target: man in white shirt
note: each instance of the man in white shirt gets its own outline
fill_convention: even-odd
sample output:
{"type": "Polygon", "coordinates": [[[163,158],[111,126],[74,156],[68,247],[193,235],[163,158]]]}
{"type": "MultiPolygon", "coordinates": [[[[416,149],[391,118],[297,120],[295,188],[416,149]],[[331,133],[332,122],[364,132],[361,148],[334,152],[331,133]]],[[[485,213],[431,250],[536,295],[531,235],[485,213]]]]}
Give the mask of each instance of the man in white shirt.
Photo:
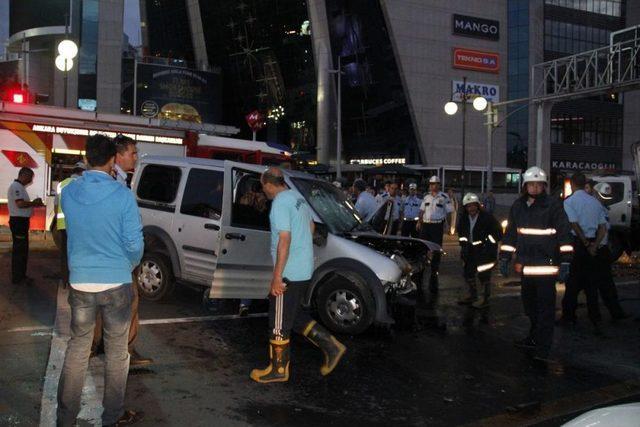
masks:
{"type": "Polygon", "coordinates": [[[30,217],[32,216],[33,208],[43,206],[43,202],[39,197],[31,201],[26,189],[33,181],[34,173],[32,169],[23,166],[19,172],[18,177],[9,187],[7,195],[9,215],[9,223],[12,236],[12,284],[32,284],[32,280],[26,276],[29,247],[29,233],[30,217]]]}

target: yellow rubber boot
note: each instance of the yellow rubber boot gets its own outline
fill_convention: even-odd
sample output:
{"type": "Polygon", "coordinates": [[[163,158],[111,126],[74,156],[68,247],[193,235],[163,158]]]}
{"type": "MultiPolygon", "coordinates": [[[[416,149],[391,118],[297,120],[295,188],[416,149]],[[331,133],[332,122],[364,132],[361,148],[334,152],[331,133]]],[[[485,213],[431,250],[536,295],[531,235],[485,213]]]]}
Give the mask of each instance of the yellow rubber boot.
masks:
{"type": "Polygon", "coordinates": [[[271,339],[269,348],[270,358],[270,363],[265,369],[253,369],[249,377],[255,381],[261,383],[286,382],[289,378],[289,367],[290,359],[289,340],[281,340],[271,339]]]}
{"type": "Polygon", "coordinates": [[[304,330],[303,334],[310,342],[318,347],[322,350],[324,357],[324,361],[320,369],[321,374],[325,376],[331,373],[335,368],[346,351],[346,347],[341,343],[323,327],[315,321],[311,321],[304,330]]]}

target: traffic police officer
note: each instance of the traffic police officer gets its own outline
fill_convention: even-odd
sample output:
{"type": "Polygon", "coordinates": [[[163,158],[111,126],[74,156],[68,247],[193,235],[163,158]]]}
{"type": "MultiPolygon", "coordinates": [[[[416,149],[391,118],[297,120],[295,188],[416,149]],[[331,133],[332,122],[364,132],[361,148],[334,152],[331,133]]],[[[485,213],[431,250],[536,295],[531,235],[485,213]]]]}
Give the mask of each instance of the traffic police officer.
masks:
{"type": "Polygon", "coordinates": [[[502,235],[500,226],[492,214],[480,208],[480,199],[475,193],[467,193],[462,200],[465,211],[461,216],[456,228],[458,233],[461,250],[461,257],[464,264],[464,276],[468,286],[468,295],[459,301],[459,304],[466,305],[472,304],[476,309],[484,307],[488,304],[491,288],[491,271],[496,263],[498,246],[497,242],[501,239],[502,235]],[[483,298],[477,300],[476,275],[483,288],[483,298]]]}
{"type": "Polygon", "coordinates": [[[507,228],[500,250],[500,270],[503,276],[508,276],[511,257],[515,253],[515,271],[521,275],[521,294],[525,312],[530,321],[530,332],[526,338],[515,343],[520,347],[532,350],[534,358],[543,360],[547,358],[552,345],[553,337],[556,297],[556,280],[565,281],[569,273],[569,262],[573,253],[572,238],[570,232],[570,225],[560,199],[554,199],[546,194],[547,175],[540,167],[531,167],[523,175],[523,195],[513,203],[510,211],[507,228]]]}
{"type": "Polygon", "coordinates": [[[81,161],[76,163],[72,172],[72,175],[59,183],[56,190],[55,208],[56,214],[56,230],[58,231],[60,238],[60,268],[63,285],[66,287],[69,282],[69,272],[67,256],[67,243],[66,224],[61,202],[61,198],[62,190],[70,183],[81,176],[86,169],[86,165],[81,161]]]}
{"type": "Polygon", "coordinates": [[[420,214],[420,208],[423,200],[417,195],[417,183],[409,183],[409,194],[404,200],[402,209],[403,215],[403,220],[401,234],[406,237],[411,237],[418,238],[416,227],[420,214]]]}
{"type": "MultiPolygon", "coordinates": [[[[608,233],[606,234],[598,249],[596,259],[598,264],[597,271],[599,272],[598,289],[605,305],[609,311],[611,316],[615,320],[626,319],[628,316],[621,307],[618,299],[617,290],[613,279],[612,268],[613,258],[608,243],[608,233]]],[[[611,200],[612,196],[612,189],[609,183],[600,182],[594,185],[594,195],[600,202],[607,221],[607,232],[610,228],[609,209],[606,205],[606,201],[611,200]]]]}
{"type": "Polygon", "coordinates": [[[598,281],[600,274],[597,268],[596,255],[601,242],[606,236],[606,216],[599,202],[585,191],[586,179],[585,175],[581,173],[576,173],[571,177],[572,195],[564,201],[564,208],[571,224],[574,241],[575,254],[572,261],[570,275],[562,302],[563,313],[562,318],[563,323],[574,323],[579,290],[584,289],[587,299],[588,313],[596,334],[600,334],[599,325],[601,318],[598,300],[598,281]]]}
{"type": "MultiPolygon", "coordinates": [[[[440,179],[436,176],[432,176],[429,181],[429,192],[424,198],[420,208],[419,219],[417,225],[417,229],[420,233],[420,239],[427,240],[442,246],[444,229],[444,224],[447,214],[453,212],[453,207],[450,198],[440,190],[440,179]]],[[[429,286],[432,293],[438,293],[438,273],[441,257],[441,251],[435,251],[432,256],[431,265],[431,274],[429,286]]]]}

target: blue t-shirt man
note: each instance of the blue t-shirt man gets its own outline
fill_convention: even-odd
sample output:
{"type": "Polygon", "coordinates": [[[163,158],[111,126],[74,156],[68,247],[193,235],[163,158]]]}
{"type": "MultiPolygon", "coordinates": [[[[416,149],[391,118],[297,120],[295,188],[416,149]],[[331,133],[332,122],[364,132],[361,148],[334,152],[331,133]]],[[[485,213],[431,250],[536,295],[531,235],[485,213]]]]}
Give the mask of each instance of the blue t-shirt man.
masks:
{"type": "Polygon", "coordinates": [[[271,255],[275,266],[280,232],[291,232],[291,241],[287,260],[282,277],[291,281],[305,281],[310,280],[313,272],[313,241],[311,229],[312,218],[309,206],[304,198],[291,190],[286,190],[277,194],[273,201],[270,213],[271,239],[271,255]]]}

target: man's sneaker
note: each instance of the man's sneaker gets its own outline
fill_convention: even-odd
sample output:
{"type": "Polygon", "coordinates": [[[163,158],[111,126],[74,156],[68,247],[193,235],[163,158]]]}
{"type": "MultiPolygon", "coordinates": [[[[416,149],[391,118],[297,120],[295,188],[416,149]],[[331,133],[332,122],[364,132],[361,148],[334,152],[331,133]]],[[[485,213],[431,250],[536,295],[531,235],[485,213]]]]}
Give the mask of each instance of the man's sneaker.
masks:
{"type": "Polygon", "coordinates": [[[534,339],[530,336],[520,340],[516,340],[514,344],[517,348],[528,349],[535,349],[536,347],[536,343],[534,339]]]}
{"type": "Polygon", "coordinates": [[[136,367],[145,366],[153,364],[153,359],[146,357],[141,356],[134,348],[130,352],[130,367],[136,367]]]}
{"type": "Polygon", "coordinates": [[[125,410],[125,412],[115,423],[111,424],[105,425],[105,427],[116,427],[130,425],[134,424],[140,421],[144,418],[144,412],[140,411],[125,410]]]}
{"type": "Polygon", "coordinates": [[[244,317],[248,316],[249,312],[249,307],[243,304],[242,303],[239,307],[239,316],[244,317]]]}

